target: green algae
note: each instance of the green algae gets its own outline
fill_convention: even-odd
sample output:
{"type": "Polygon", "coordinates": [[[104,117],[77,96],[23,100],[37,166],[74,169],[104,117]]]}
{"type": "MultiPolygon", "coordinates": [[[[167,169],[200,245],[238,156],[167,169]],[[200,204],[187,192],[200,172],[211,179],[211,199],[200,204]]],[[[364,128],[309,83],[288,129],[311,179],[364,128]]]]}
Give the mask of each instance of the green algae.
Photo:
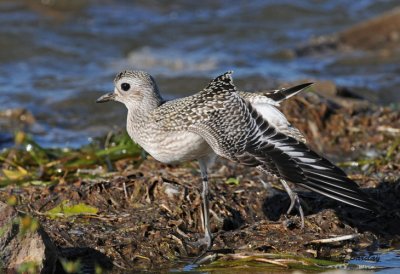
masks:
{"type": "Polygon", "coordinates": [[[224,256],[218,260],[195,270],[198,271],[205,271],[209,273],[244,273],[242,272],[250,273],[262,271],[266,271],[283,273],[287,272],[290,273],[294,270],[300,270],[313,272],[325,270],[329,268],[336,268],[344,263],[338,262],[304,257],[288,254],[257,253],[257,254],[242,255],[238,254],[224,256]]]}
{"type": "Polygon", "coordinates": [[[141,148],[133,143],[126,132],[109,135],[104,146],[102,140],[96,140],[90,144],[78,149],[60,148],[45,148],[41,146],[29,136],[22,132],[15,133],[15,146],[4,150],[0,154],[0,188],[11,184],[45,186],[55,184],[68,179],[77,179],[85,177],[90,177],[90,173],[79,173],[80,169],[91,170],[95,170],[96,168],[113,169],[112,163],[122,159],[137,157],[139,158],[142,152],[141,148]]]}

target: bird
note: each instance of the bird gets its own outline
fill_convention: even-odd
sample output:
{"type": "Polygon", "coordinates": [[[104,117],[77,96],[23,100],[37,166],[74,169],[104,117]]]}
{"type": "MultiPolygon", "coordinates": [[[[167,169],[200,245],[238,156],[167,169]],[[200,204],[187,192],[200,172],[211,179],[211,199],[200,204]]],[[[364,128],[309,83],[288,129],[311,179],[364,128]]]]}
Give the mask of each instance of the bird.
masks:
{"type": "Polygon", "coordinates": [[[208,251],[212,246],[212,235],[210,227],[209,211],[208,168],[217,156],[246,166],[253,167],[265,174],[273,175],[280,179],[291,199],[291,204],[288,211],[296,204],[304,220],[298,195],[289,188],[287,181],[347,204],[370,211],[376,212],[376,203],[360,190],[359,186],[347,176],[345,172],[335,165],[309,148],[302,133],[289,123],[286,118],[277,108],[280,102],[294,95],[311,84],[307,83],[289,88],[261,93],[239,92],[233,82],[231,70],[215,78],[202,90],[190,96],[168,101],[163,99],[155,80],[149,73],[143,71],[127,70],[117,74],[114,80],[114,91],[103,95],[96,100],[97,103],[116,101],[125,105],[127,109],[127,131],[132,140],[158,161],[169,164],[195,160],[199,162],[202,185],[202,225],[205,235],[192,244],[199,246],[205,246],[208,251]]]}

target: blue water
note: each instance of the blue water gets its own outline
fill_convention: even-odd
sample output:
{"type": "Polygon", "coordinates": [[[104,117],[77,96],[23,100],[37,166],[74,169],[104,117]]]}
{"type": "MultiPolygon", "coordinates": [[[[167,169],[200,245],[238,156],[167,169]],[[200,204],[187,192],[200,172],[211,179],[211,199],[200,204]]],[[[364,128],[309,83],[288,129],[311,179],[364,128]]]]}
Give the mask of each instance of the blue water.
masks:
{"type": "MultiPolygon", "coordinates": [[[[368,253],[357,256],[352,259],[348,261],[348,264],[353,265],[353,268],[366,269],[370,268],[370,271],[365,271],[365,273],[371,273],[371,269],[372,270],[377,273],[382,274],[395,274],[400,273],[400,250],[396,250],[388,252],[380,252],[368,253]]],[[[347,273],[352,274],[352,270],[347,273]]]]}
{"type": "MultiPolygon", "coordinates": [[[[393,0],[324,1],[310,0],[288,1],[131,1],[46,0],[4,1],[0,2],[0,111],[12,108],[23,108],[29,110],[36,117],[37,123],[26,128],[41,145],[48,146],[66,146],[75,147],[89,142],[92,137],[99,136],[112,129],[124,127],[125,111],[123,106],[115,104],[98,106],[93,101],[103,93],[111,91],[113,77],[119,70],[130,68],[147,70],[154,75],[167,99],[190,94],[199,90],[213,77],[228,70],[234,70],[234,76],[240,88],[248,90],[274,87],[277,83],[305,79],[329,79],[357,90],[371,100],[383,104],[398,102],[400,98],[398,90],[400,65],[397,60],[371,61],[365,64],[363,55],[336,53],[324,53],[289,59],[284,53],[305,44],[313,37],[335,33],[376,15],[394,8],[400,2],[393,0]],[[350,64],[342,61],[353,60],[350,64]]],[[[0,123],[0,134],[11,135],[16,126],[7,123],[0,123]]]]}

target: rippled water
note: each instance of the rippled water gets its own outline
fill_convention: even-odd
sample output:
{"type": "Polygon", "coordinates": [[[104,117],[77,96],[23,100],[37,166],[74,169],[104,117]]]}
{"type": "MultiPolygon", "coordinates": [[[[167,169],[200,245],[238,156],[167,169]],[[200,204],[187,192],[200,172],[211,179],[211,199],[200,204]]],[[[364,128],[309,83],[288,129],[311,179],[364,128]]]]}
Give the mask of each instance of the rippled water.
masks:
{"type": "MultiPolygon", "coordinates": [[[[39,143],[46,146],[78,146],[88,142],[88,138],[101,135],[114,127],[123,127],[125,122],[125,109],[119,104],[95,105],[94,100],[103,93],[112,90],[112,78],[120,69],[131,68],[147,70],[155,76],[167,99],[189,94],[199,90],[213,77],[227,70],[234,70],[236,82],[240,88],[249,90],[258,88],[273,87],[276,83],[308,78],[319,79],[331,79],[340,84],[357,88],[372,100],[381,103],[399,101],[400,97],[397,87],[400,81],[397,76],[400,69],[399,60],[367,61],[356,56],[348,63],[348,57],[328,54],[290,58],[281,53],[287,49],[293,49],[306,42],[312,37],[336,32],[395,7],[398,1],[348,0],[250,1],[126,1],[42,0],[10,1],[0,0],[0,111],[9,108],[25,108],[33,113],[38,122],[28,129],[39,143]]],[[[2,129],[7,134],[11,134],[12,129],[2,129]]]]}

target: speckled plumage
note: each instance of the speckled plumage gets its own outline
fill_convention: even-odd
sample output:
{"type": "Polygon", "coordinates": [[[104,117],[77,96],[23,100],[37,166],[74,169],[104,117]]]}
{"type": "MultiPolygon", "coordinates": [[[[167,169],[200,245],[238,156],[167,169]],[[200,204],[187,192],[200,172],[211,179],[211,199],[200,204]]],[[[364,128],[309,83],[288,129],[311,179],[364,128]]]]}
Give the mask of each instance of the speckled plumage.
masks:
{"type": "Polygon", "coordinates": [[[168,163],[198,159],[202,168],[204,198],[207,190],[205,159],[211,159],[216,154],[227,159],[249,166],[255,167],[263,172],[272,174],[283,180],[287,180],[324,195],[354,206],[374,211],[374,203],[360,191],[356,183],[349,179],[344,172],[330,162],[309,149],[304,143],[304,137],[297,129],[293,128],[280,111],[274,108],[283,100],[297,93],[309,84],[300,85],[295,87],[262,94],[251,94],[237,91],[232,81],[231,72],[227,72],[211,81],[205,89],[194,95],[180,99],[164,102],[161,97],[154,79],[148,73],[137,71],[126,71],[117,75],[115,82],[116,87],[113,94],[106,95],[125,104],[128,110],[127,130],[132,139],[140,145],[157,160],[168,163]],[[123,84],[129,84],[129,90],[125,91],[121,90],[123,84]]]}
{"type": "Polygon", "coordinates": [[[277,104],[283,99],[285,90],[280,90],[269,93],[270,97],[260,94],[251,95],[243,92],[238,92],[232,81],[231,72],[227,72],[211,81],[205,89],[191,96],[167,102],[163,102],[153,78],[148,73],[127,71],[117,75],[116,82],[130,80],[137,88],[137,96],[140,100],[132,104],[125,102],[128,108],[128,116],[127,129],[131,137],[135,141],[157,159],[164,162],[176,162],[201,158],[213,153],[230,160],[254,167],[333,198],[362,208],[371,209],[370,201],[346,175],[338,168],[328,161],[309,149],[302,141],[304,137],[300,134],[287,133],[291,126],[284,117],[283,122],[283,129],[273,125],[282,117],[263,117],[253,105],[261,101],[263,95],[277,104]],[[143,104],[145,100],[157,103],[151,104],[143,104]]]}

